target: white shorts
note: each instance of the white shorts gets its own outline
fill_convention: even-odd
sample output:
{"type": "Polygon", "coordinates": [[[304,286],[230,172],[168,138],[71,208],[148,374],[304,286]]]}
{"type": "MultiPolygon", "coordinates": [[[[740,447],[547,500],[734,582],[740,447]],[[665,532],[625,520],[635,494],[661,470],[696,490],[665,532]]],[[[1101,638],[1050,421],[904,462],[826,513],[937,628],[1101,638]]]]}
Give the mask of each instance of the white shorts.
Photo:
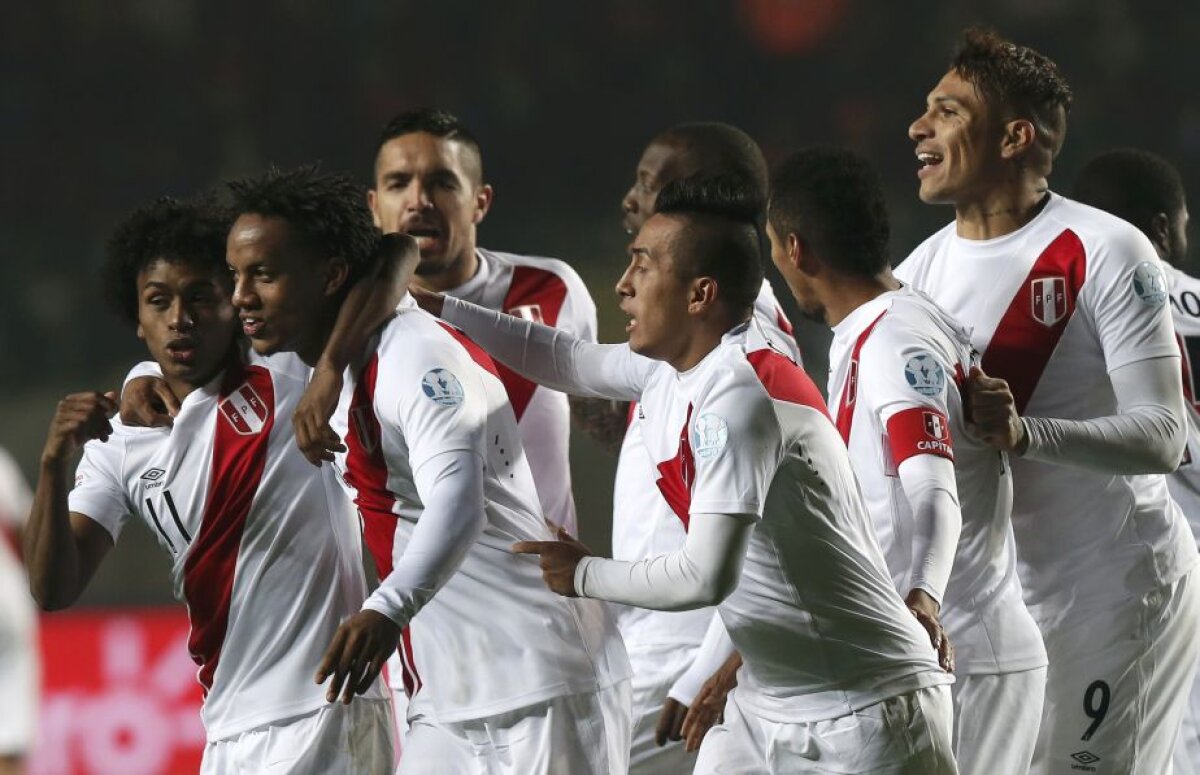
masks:
{"type": "MultiPolygon", "coordinates": [[[[6,557],[0,557],[0,718],[0,757],[25,755],[32,748],[38,710],[38,695],[40,683],[40,664],[36,641],[37,632],[34,606],[21,570],[14,561],[8,564],[6,557]]],[[[0,553],[8,550],[0,546],[0,553]]]]}
{"type": "Polygon", "coordinates": [[[1174,750],[1174,775],[1200,775],[1200,673],[1193,682],[1179,737],[1174,750]]]}
{"type": "Polygon", "coordinates": [[[395,765],[393,742],[394,729],[390,702],[357,698],[348,706],[339,703],[326,705],[311,713],[281,723],[257,728],[226,739],[209,742],[206,746],[201,767],[202,775],[251,775],[259,772],[265,775],[334,773],[385,775],[393,773],[395,765]]]}
{"type": "Polygon", "coordinates": [[[396,772],[402,775],[624,775],[628,768],[630,685],[627,679],[598,692],[560,696],[547,701],[482,719],[438,724],[423,716],[411,719],[409,732],[403,743],[403,754],[396,772]]]}
{"type": "Polygon", "coordinates": [[[1074,617],[1044,635],[1050,662],[1042,723],[1031,772],[1039,775],[1054,773],[1077,775],[1082,772],[1160,775],[1170,771],[1171,759],[1200,652],[1200,638],[1196,637],[1200,616],[1200,589],[1196,570],[1180,579],[1124,604],[1089,612],[1088,618],[1074,617]]]}
{"type": "Polygon", "coordinates": [[[630,649],[629,656],[632,669],[632,735],[629,768],[630,775],[679,775],[692,772],[698,753],[686,751],[682,741],[668,742],[663,746],[656,745],[655,732],[661,710],[670,689],[691,664],[696,652],[695,648],[678,646],[650,649],[630,649]]]}
{"type": "Polygon", "coordinates": [[[837,719],[807,723],[788,723],[769,721],[751,713],[737,701],[738,689],[729,694],[723,724],[713,727],[704,738],[695,770],[696,775],[720,774],[801,773],[875,773],[879,775],[954,775],[957,771],[951,748],[952,704],[949,686],[939,685],[893,697],[837,719]]]}
{"type": "Polygon", "coordinates": [[[996,773],[1027,773],[1032,759],[1040,726],[1047,671],[1045,666],[1025,671],[990,675],[959,675],[951,688],[954,710],[953,747],[959,770],[964,775],[992,775],[996,773]]]}

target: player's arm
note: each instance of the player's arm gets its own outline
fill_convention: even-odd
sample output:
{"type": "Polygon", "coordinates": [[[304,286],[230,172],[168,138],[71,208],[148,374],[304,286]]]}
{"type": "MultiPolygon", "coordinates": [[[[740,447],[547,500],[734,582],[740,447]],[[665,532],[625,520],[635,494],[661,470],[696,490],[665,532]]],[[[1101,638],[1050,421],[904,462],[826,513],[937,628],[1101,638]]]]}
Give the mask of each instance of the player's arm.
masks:
{"type": "Polygon", "coordinates": [[[630,401],[637,400],[655,365],[654,361],[634,354],[627,345],[602,345],[582,340],[558,329],[480,307],[461,300],[412,288],[414,298],[422,308],[463,330],[492,356],[528,379],[549,388],[574,395],[630,401]]]}
{"type": "Polygon", "coordinates": [[[1177,468],[1186,444],[1185,414],[1179,356],[1166,356],[1129,363],[1114,370],[1109,375],[1117,402],[1118,414],[1085,420],[1017,416],[1013,395],[1006,381],[990,377],[978,370],[972,371],[970,396],[973,418],[982,438],[996,448],[1013,452],[1022,457],[1042,462],[1062,464],[1109,474],[1139,474],[1170,473],[1177,468]]]}
{"type": "Polygon", "coordinates": [[[74,454],[89,439],[107,440],[112,431],[108,418],[117,410],[115,394],[73,393],[58,404],[41,458],[39,476],[29,520],[24,537],[24,550],[32,595],[43,610],[63,609],[75,602],[112,546],[113,538],[106,529],[86,516],[69,511],[68,494],[74,481],[69,466],[74,454]]]}
{"type": "Polygon", "coordinates": [[[341,440],[328,424],[340,395],[344,371],[354,358],[362,353],[371,334],[391,317],[402,300],[419,261],[419,252],[414,237],[401,233],[383,235],[369,271],[355,283],[344,300],[326,345],[313,370],[308,387],[293,413],[293,426],[297,444],[304,455],[314,465],[333,460],[335,452],[345,451],[341,440]]]}
{"type": "Polygon", "coordinates": [[[468,551],[484,528],[483,462],[475,451],[458,450],[442,453],[422,464],[413,476],[424,507],[402,556],[389,574],[363,604],[362,611],[344,622],[336,632],[318,670],[316,681],[321,683],[332,676],[327,698],[333,703],[341,693],[343,702],[349,703],[354,695],[364,693],[375,680],[390,654],[395,651],[402,629],[435,595],[460,567],[468,551]]]}
{"type": "Polygon", "coordinates": [[[714,612],[713,619],[693,663],[672,688],[667,703],[677,701],[685,706],[686,714],[676,736],[670,739],[684,739],[687,752],[696,751],[708,730],[722,719],[728,693],[737,685],[736,675],[742,664],[741,656],[736,650],[718,613],[714,612]]]}

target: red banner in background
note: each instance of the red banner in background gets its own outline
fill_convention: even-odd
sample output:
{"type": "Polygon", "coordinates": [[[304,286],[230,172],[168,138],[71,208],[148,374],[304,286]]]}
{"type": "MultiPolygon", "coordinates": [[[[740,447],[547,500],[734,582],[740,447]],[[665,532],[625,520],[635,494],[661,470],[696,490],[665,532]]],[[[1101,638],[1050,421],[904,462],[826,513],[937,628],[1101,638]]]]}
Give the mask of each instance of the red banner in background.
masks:
{"type": "Polygon", "coordinates": [[[40,618],[42,655],[43,691],[35,750],[30,762],[30,775],[156,775],[198,772],[205,739],[200,717],[201,688],[196,679],[197,668],[187,652],[188,624],[183,608],[148,608],[54,613],[40,618]]]}

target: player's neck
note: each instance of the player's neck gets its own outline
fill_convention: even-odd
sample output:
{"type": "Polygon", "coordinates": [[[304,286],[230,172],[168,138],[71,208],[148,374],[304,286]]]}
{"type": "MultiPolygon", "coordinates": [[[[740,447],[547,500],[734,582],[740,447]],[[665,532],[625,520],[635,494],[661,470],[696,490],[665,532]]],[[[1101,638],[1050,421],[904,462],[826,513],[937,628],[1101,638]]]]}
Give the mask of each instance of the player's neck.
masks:
{"type": "Polygon", "coordinates": [[[706,321],[706,323],[695,326],[683,345],[676,354],[667,359],[668,363],[680,373],[691,370],[720,345],[723,337],[732,326],[725,326],[714,321],[706,321]]]}
{"type": "Polygon", "coordinates": [[[318,313],[318,317],[309,334],[296,342],[289,348],[308,366],[315,367],[320,359],[331,336],[337,319],[338,308],[325,309],[318,313]]]}
{"type": "Polygon", "coordinates": [[[1019,179],[991,189],[981,197],[955,203],[956,232],[959,237],[972,240],[986,240],[1000,237],[1018,230],[1033,220],[1049,200],[1048,187],[1044,178],[1035,180],[1019,179]]]}
{"type": "Polygon", "coordinates": [[[452,262],[443,271],[433,274],[422,274],[418,272],[417,278],[420,284],[431,291],[440,293],[453,290],[463,285],[475,276],[479,269],[480,262],[474,245],[471,245],[460,258],[452,262]]]}
{"type": "Polygon", "coordinates": [[[898,290],[902,285],[893,277],[890,268],[873,277],[840,277],[824,289],[822,301],[827,323],[830,327],[834,327],[860,307],[887,292],[898,290]]]}

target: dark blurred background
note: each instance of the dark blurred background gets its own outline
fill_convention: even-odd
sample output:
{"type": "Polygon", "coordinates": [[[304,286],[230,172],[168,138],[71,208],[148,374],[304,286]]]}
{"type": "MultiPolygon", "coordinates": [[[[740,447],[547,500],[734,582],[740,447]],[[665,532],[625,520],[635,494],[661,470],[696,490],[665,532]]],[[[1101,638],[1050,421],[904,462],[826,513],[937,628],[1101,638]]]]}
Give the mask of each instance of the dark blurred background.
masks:
{"type": "MultiPolygon", "coordinates": [[[[1089,155],[1115,145],[1143,145],[1177,162],[1189,184],[1200,174],[1200,3],[1114,0],[1023,0],[908,3],[860,0],[671,0],[366,2],[47,1],[0,6],[0,267],[0,443],[12,450],[31,479],[56,400],[75,389],[112,389],[145,350],[103,307],[96,276],[108,230],[126,211],[161,194],[185,195],[230,177],[316,160],[369,182],[376,134],[393,112],[433,104],[461,115],[483,144],[486,176],[496,188],[496,203],[481,230],[481,244],[497,249],[563,258],[583,275],[599,305],[602,340],[619,340],[622,329],[611,288],[624,264],[619,204],[644,144],[661,129],[684,120],[722,120],[738,125],[759,140],[771,162],[808,143],[838,143],[867,155],[883,174],[891,207],[897,260],[953,215],[917,201],[913,148],[905,131],[943,71],[958,32],[968,24],[985,23],[1057,60],[1077,95],[1068,139],[1051,183],[1063,192],[1089,155]]],[[[85,597],[88,604],[154,603],[169,599],[166,559],[143,530],[130,529],[85,597]]],[[[583,537],[597,549],[607,549],[613,460],[577,433],[572,454],[583,537]]],[[[808,323],[798,327],[810,373],[824,386],[826,334],[808,323]]]]}

